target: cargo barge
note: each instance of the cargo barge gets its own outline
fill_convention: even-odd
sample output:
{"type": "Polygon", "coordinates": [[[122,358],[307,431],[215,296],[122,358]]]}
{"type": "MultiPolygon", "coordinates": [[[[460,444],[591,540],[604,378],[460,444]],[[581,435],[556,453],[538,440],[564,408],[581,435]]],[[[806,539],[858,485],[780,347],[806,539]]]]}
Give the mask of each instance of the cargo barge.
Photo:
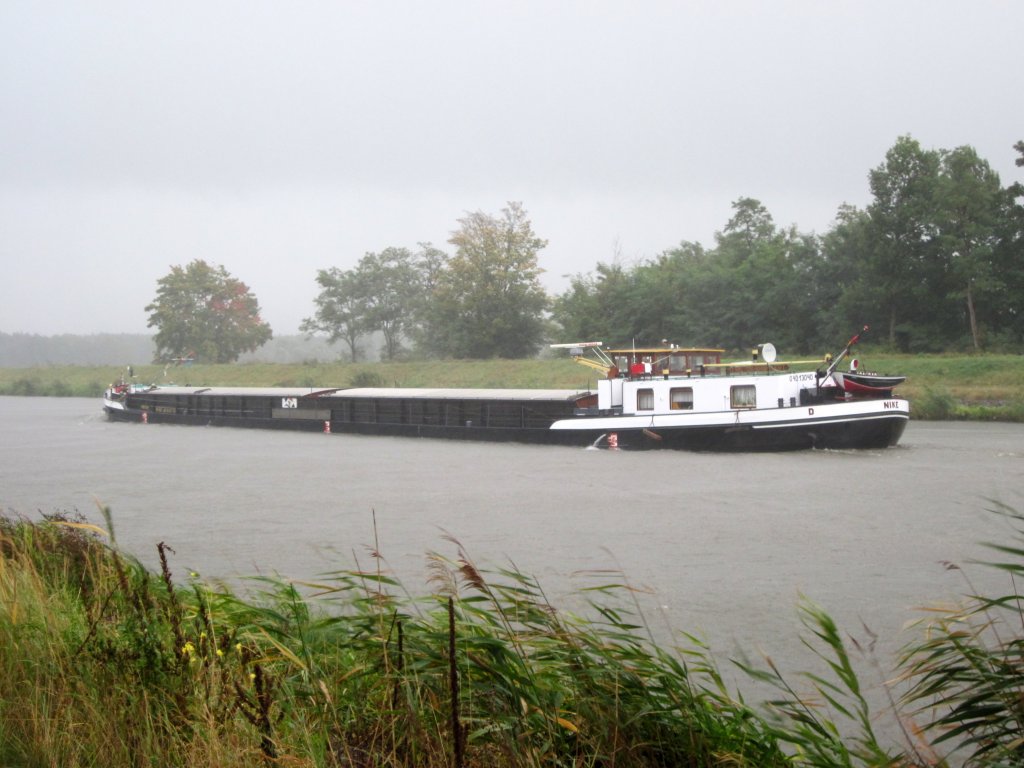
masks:
{"type": "Polygon", "coordinates": [[[776,361],[774,347],[763,344],[749,363],[721,363],[721,349],[667,346],[604,350],[600,341],[565,345],[575,360],[602,373],[595,391],[499,389],[332,388],[257,388],[148,386],[122,381],[104,394],[104,408],[110,419],[142,422],[289,429],[339,433],[553,444],[608,448],[676,448],[692,450],[749,451],[794,450],[810,448],[883,448],[897,444],[909,418],[909,403],[891,392],[904,378],[858,374],[868,385],[850,386],[854,374],[841,375],[835,369],[857,339],[856,335],[836,358],[790,363],[776,361]],[[816,365],[815,370],[799,370],[799,363],[816,365]]]}

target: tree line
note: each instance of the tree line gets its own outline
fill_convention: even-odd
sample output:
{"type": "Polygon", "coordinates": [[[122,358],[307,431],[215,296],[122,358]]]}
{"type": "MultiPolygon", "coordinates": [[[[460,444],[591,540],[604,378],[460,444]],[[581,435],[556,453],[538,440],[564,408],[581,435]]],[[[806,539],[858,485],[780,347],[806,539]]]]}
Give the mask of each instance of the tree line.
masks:
{"type": "MultiPolygon", "coordinates": [[[[569,337],[586,335],[614,342],[669,339],[684,344],[713,344],[730,350],[769,340],[791,351],[814,352],[868,323],[874,328],[874,338],[904,352],[1016,347],[1024,337],[1024,209],[1016,201],[1024,192],[1019,182],[1004,188],[989,164],[967,145],[953,150],[925,150],[912,137],[901,137],[868,177],[873,200],[865,209],[842,205],[831,230],[822,236],[776,226],[767,208],[749,197],[734,202],[732,218],[716,236],[714,249],[686,242],[649,261],[629,268],[617,263],[599,264],[593,273],[574,277],[570,289],[555,299],[553,316],[569,337]]],[[[1015,146],[1024,166],[1024,141],[1015,146]]]]}
{"type": "MultiPolygon", "coordinates": [[[[565,292],[551,298],[542,287],[538,255],[547,243],[535,234],[523,204],[511,202],[496,216],[477,211],[462,218],[450,239],[451,255],[425,242],[413,250],[397,246],[366,254],[351,270],[332,267],[317,272],[320,293],[301,330],[342,343],[352,360],[364,355],[363,342],[373,333],[383,339],[381,356],[388,360],[404,355],[467,358],[531,356],[548,340],[599,340],[612,344],[662,341],[735,350],[770,340],[787,353],[811,353],[830,347],[867,323],[875,329],[874,338],[901,352],[1016,348],[1024,338],[1024,213],[1022,184],[1002,185],[997,173],[971,146],[932,150],[903,135],[868,176],[872,201],[864,208],[841,205],[832,228],[822,236],[776,225],[766,207],[757,199],[741,198],[733,204],[731,217],[710,247],[687,241],[641,263],[598,262],[592,272],[574,276],[565,292]]],[[[226,272],[197,261],[159,281],[158,299],[148,306],[159,358],[198,353],[214,362],[232,359],[271,338],[270,328],[260,320],[255,296],[226,272]]],[[[1024,165],[1024,142],[1016,143],[1017,166],[1024,165]]]]}

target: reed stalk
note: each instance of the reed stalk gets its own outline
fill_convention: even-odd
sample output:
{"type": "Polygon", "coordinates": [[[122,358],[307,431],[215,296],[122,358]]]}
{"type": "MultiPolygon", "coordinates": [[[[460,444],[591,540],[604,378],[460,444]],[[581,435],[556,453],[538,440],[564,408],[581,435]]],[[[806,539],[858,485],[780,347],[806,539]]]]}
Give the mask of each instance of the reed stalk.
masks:
{"type": "MultiPolygon", "coordinates": [[[[387,572],[375,540],[375,568],[337,571],[314,583],[260,577],[245,597],[193,577],[187,589],[172,579],[167,545],[160,545],[161,569],[154,574],[111,546],[95,526],[72,520],[17,521],[0,516],[0,765],[215,765],[512,767],[785,766],[880,766],[1014,765],[1024,759],[1024,709],[1019,681],[1024,615],[1014,581],[1024,574],[1024,543],[993,545],[1014,588],[998,598],[975,596],[967,606],[932,619],[902,656],[897,675],[908,687],[901,714],[917,723],[903,748],[882,743],[860,679],[858,658],[871,649],[842,632],[825,611],[807,601],[798,608],[818,669],[788,678],[768,658],[762,667],[744,664],[751,676],[776,691],[766,705],[752,706],[725,684],[708,647],[685,634],[677,647],[657,647],[624,579],[592,589],[583,616],[552,607],[537,581],[513,568],[481,569],[457,543],[454,560],[431,554],[433,593],[413,598],[387,572]]],[[[1024,518],[1002,507],[1000,512],[1024,542],[1024,518]]]]}

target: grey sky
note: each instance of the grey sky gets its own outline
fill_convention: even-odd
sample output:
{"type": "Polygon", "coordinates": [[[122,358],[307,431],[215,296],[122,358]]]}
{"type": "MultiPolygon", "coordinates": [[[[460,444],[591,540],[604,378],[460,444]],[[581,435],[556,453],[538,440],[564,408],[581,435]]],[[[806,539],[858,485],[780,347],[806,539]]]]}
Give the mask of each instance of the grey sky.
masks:
{"type": "Polygon", "coordinates": [[[866,177],[900,135],[909,133],[930,149],[972,144],[1007,182],[1023,179],[1011,145],[1024,138],[1024,106],[1019,89],[1024,2],[872,1],[570,2],[566,1],[296,2],[141,2],[4,0],[0,10],[0,331],[40,333],[147,332],[145,307],[170,266],[201,258],[224,267],[251,286],[276,334],[294,333],[313,308],[318,268],[353,266],[365,252],[429,241],[450,252],[448,236],[467,211],[499,212],[508,200],[521,200],[548,247],[540,255],[548,289],[564,289],[567,274],[590,271],[598,261],[647,259],[688,239],[710,245],[742,195],[762,200],[778,224],[824,233],[844,201],[863,207],[870,199],[866,177]]]}

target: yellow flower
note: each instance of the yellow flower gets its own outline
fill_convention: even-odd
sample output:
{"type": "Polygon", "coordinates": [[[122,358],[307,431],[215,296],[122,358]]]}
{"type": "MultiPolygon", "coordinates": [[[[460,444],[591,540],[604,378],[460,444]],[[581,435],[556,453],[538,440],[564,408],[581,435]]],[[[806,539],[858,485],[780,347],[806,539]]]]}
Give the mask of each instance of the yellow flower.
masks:
{"type": "Polygon", "coordinates": [[[195,652],[195,648],[194,644],[188,640],[182,648],[182,655],[191,657],[195,652]]]}
{"type": "Polygon", "coordinates": [[[218,648],[216,651],[216,655],[219,657],[223,657],[224,656],[224,652],[220,649],[218,648]]]}
{"type": "Polygon", "coordinates": [[[243,648],[242,644],[243,643],[239,642],[235,645],[235,648],[236,652],[241,653],[243,648]]]}
{"type": "Polygon", "coordinates": [[[250,673],[249,678],[254,681],[256,677],[255,673],[250,673]]]}

